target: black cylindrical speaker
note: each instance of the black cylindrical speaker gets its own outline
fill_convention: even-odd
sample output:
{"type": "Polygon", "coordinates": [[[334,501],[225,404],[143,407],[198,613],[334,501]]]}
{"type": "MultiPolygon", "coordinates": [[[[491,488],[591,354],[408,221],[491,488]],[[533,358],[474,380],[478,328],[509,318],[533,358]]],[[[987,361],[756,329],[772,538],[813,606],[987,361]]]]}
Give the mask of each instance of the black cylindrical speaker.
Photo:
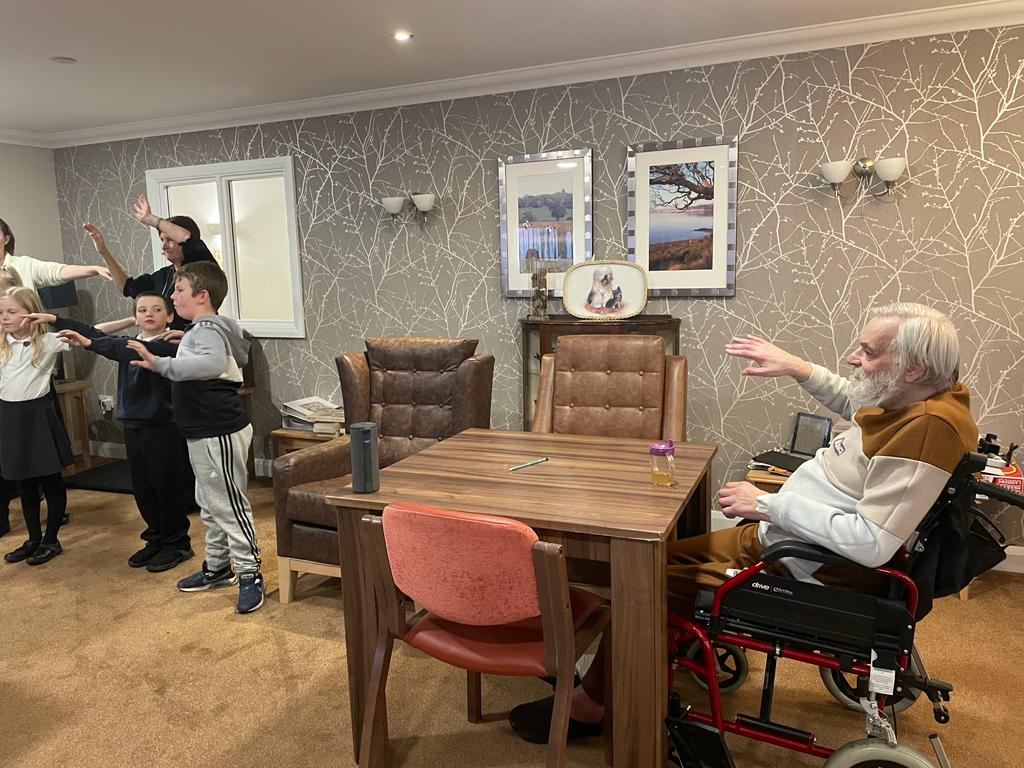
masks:
{"type": "Polygon", "coordinates": [[[369,493],[376,492],[379,488],[379,451],[378,444],[379,428],[377,423],[371,422],[360,422],[349,425],[348,429],[351,443],[352,488],[355,493],[369,493]]]}

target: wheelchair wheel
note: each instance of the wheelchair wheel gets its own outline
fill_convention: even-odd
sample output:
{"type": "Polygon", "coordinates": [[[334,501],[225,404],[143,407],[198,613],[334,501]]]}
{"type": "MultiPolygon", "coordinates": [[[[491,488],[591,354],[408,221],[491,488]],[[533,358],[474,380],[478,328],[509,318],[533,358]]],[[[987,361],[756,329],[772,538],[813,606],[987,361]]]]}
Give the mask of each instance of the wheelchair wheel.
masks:
{"type": "MultiPolygon", "coordinates": [[[[856,676],[827,668],[821,666],[819,673],[825,687],[834,698],[849,709],[858,712],[862,712],[857,693],[857,680],[856,676]]],[[[918,689],[911,689],[909,698],[902,698],[892,703],[887,703],[885,709],[887,713],[900,713],[907,709],[915,703],[920,693],[918,689]]],[[[911,655],[910,666],[911,673],[916,674],[920,671],[917,664],[911,655]]]]}
{"type": "Polygon", "coordinates": [[[878,739],[864,739],[848,743],[834,752],[825,762],[823,768],[934,768],[932,763],[915,750],[903,745],[889,746],[886,741],[878,739]]]}
{"type": "MultiPolygon", "coordinates": [[[[721,693],[728,693],[740,687],[747,678],[749,666],[744,649],[731,644],[724,643],[713,646],[716,657],[719,689],[721,693]]],[[[700,663],[703,659],[703,648],[700,640],[694,640],[687,649],[686,657],[700,663]]],[[[691,672],[694,681],[703,689],[707,690],[707,684],[701,675],[691,672]]]]}

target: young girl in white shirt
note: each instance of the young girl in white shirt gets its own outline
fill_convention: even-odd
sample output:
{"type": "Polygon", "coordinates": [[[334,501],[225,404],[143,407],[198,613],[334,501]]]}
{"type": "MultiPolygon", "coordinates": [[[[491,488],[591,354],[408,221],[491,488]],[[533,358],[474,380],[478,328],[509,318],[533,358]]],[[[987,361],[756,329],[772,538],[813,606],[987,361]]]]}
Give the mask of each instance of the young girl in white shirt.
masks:
{"type": "Polygon", "coordinates": [[[43,311],[38,296],[32,288],[11,288],[0,297],[0,467],[6,480],[19,482],[22,488],[21,503],[29,538],[20,546],[4,555],[6,562],[25,561],[32,566],[47,562],[62,551],[57,535],[66,507],[66,493],[61,474],[62,468],[72,463],[71,447],[64,425],[57,415],[49,392],[52,373],[57,355],[70,348],[43,325],[30,325],[26,315],[43,311]],[[47,523],[45,532],[41,530],[39,489],[44,493],[47,505],[47,523]]]}

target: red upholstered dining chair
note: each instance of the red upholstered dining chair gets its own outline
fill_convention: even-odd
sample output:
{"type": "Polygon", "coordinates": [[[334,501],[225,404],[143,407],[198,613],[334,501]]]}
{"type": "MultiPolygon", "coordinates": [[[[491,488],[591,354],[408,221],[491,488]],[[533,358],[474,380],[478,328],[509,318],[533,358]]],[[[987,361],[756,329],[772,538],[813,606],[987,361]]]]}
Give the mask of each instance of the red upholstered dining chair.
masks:
{"type": "Polygon", "coordinates": [[[360,768],[376,768],[385,764],[387,743],[385,691],[394,639],[399,639],[430,656],[467,671],[468,721],[481,722],[480,674],[556,677],[555,700],[547,751],[547,768],[564,767],[573,677],[577,659],[607,626],[611,615],[600,596],[568,587],[564,553],[560,545],[539,541],[535,531],[517,520],[401,503],[387,506],[380,517],[368,515],[363,518],[372,584],[381,613],[367,690],[359,754],[360,768]],[[406,619],[405,600],[412,600],[423,609],[410,619],[406,619]]]}

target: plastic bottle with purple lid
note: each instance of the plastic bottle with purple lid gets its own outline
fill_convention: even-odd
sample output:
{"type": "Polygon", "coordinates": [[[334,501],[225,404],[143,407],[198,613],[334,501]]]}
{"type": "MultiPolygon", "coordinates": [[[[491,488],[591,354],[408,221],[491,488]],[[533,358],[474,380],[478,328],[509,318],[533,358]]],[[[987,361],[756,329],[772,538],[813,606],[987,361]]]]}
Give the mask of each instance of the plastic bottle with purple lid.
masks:
{"type": "Polygon", "coordinates": [[[674,486],[674,444],[672,440],[651,442],[650,447],[651,475],[651,482],[653,486],[668,487],[674,486]]]}

